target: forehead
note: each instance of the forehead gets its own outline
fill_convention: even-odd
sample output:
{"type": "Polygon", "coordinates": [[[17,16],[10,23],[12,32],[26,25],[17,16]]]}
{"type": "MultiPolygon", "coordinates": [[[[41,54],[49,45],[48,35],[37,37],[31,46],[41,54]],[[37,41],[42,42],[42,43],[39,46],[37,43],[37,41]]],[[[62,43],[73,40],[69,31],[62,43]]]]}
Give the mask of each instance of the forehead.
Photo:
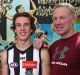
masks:
{"type": "Polygon", "coordinates": [[[70,14],[70,10],[66,7],[60,7],[56,8],[53,12],[53,15],[55,16],[62,15],[60,16],[65,15],[69,15],[70,14]]]}
{"type": "Polygon", "coordinates": [[[22,17],[24,16],[20,17],[17,17],[15,21],[17,23],[18,22],[22,23],[23,22],[30,22],[30,19],[27,17],[22,17]]]}

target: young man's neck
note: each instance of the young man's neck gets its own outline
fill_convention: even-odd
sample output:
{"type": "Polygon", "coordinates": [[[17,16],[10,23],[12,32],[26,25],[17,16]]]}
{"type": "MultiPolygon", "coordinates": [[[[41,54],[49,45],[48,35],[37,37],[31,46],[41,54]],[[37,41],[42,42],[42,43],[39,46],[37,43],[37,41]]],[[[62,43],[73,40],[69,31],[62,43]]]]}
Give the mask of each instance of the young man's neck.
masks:
{"type": "Polygon", "coordinates": [[[17,41],[16,46],[17,48],[23,51],[24,50],[25,50],[31,46],[32,44],[31,40],[27,40],[29,41],[17,41]]]}

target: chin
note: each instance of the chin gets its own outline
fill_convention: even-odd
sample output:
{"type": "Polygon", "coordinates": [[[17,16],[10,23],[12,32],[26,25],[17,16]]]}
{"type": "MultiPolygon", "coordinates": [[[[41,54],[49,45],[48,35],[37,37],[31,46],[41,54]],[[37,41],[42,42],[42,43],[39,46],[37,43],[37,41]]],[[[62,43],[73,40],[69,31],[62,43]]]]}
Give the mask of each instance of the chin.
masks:
{"type": "Polygon", "coordinates": [[[28,38],[20,38],[20,40],[24,41],[25,40],[28,38]]]}
{"type": "Polygon", "coordinates": [[[55,32],[59,35],[63,35],[65,33],[61,32],[55,32]]]}
{"type": "Polygon", "coordinates": [[[21,39],[21,41],[26,41],[28,39],[21,39]]]}

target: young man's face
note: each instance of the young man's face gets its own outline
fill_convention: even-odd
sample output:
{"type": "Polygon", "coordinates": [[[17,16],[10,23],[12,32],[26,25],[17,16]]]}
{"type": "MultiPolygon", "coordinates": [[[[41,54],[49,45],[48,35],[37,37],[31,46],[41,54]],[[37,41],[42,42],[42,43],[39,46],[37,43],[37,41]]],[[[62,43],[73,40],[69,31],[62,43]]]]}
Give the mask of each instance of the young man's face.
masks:
{"type": "Polygon", "coordinates": [[[62,36],[65,36],[67,34],[73,29],[74,19],[73,20],[71,13],[70,15],[70,10],[68,8],[64,7],[58,7],[60,8],[56,8],[56,9],[53,13],[53,26],[56,33],[62,36]]]}
{"type": "Polygon", "coordinates": [[[29,39],[32,31],[29,18],[25,17],[18,17],[17,19],[16,17],[15,24],[15,28],[16,38],[19,40],[25,40],[29,39]]]}

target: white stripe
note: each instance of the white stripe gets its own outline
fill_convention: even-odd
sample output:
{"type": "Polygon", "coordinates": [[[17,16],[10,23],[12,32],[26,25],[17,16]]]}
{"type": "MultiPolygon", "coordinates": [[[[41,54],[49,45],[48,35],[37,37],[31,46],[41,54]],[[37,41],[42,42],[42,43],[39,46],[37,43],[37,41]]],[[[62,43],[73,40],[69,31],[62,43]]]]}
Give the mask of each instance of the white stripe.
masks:
{"type": "Polygon", "coordinates": [[[39,62],[40,64],[39,55],[39,51],[36,49],[34,49],[33,52],[33,61],[37,61],[37,68],[33,69],[33,75],[39,75],[39,62]]]}
{"type": "Polygon", "coordinates": [[[10,65],[13,61],[14,57],[13,59],[14,55],[14,49],[10,49],[12,50],[8,51],[8,60],[10,71],[10,75],[15,75],[14,72],[14,68],[10,67],[10,65]]]}
{"type": "Polygon", "coordinates": [[[22,68],[22,61],[26,61],[26,53],[24,54],[20,54],[20,58],[23,57],[25,59],[20,59],[20,75],[25,75],[26,73],[26,69],[24,68],[22,68]]]}

